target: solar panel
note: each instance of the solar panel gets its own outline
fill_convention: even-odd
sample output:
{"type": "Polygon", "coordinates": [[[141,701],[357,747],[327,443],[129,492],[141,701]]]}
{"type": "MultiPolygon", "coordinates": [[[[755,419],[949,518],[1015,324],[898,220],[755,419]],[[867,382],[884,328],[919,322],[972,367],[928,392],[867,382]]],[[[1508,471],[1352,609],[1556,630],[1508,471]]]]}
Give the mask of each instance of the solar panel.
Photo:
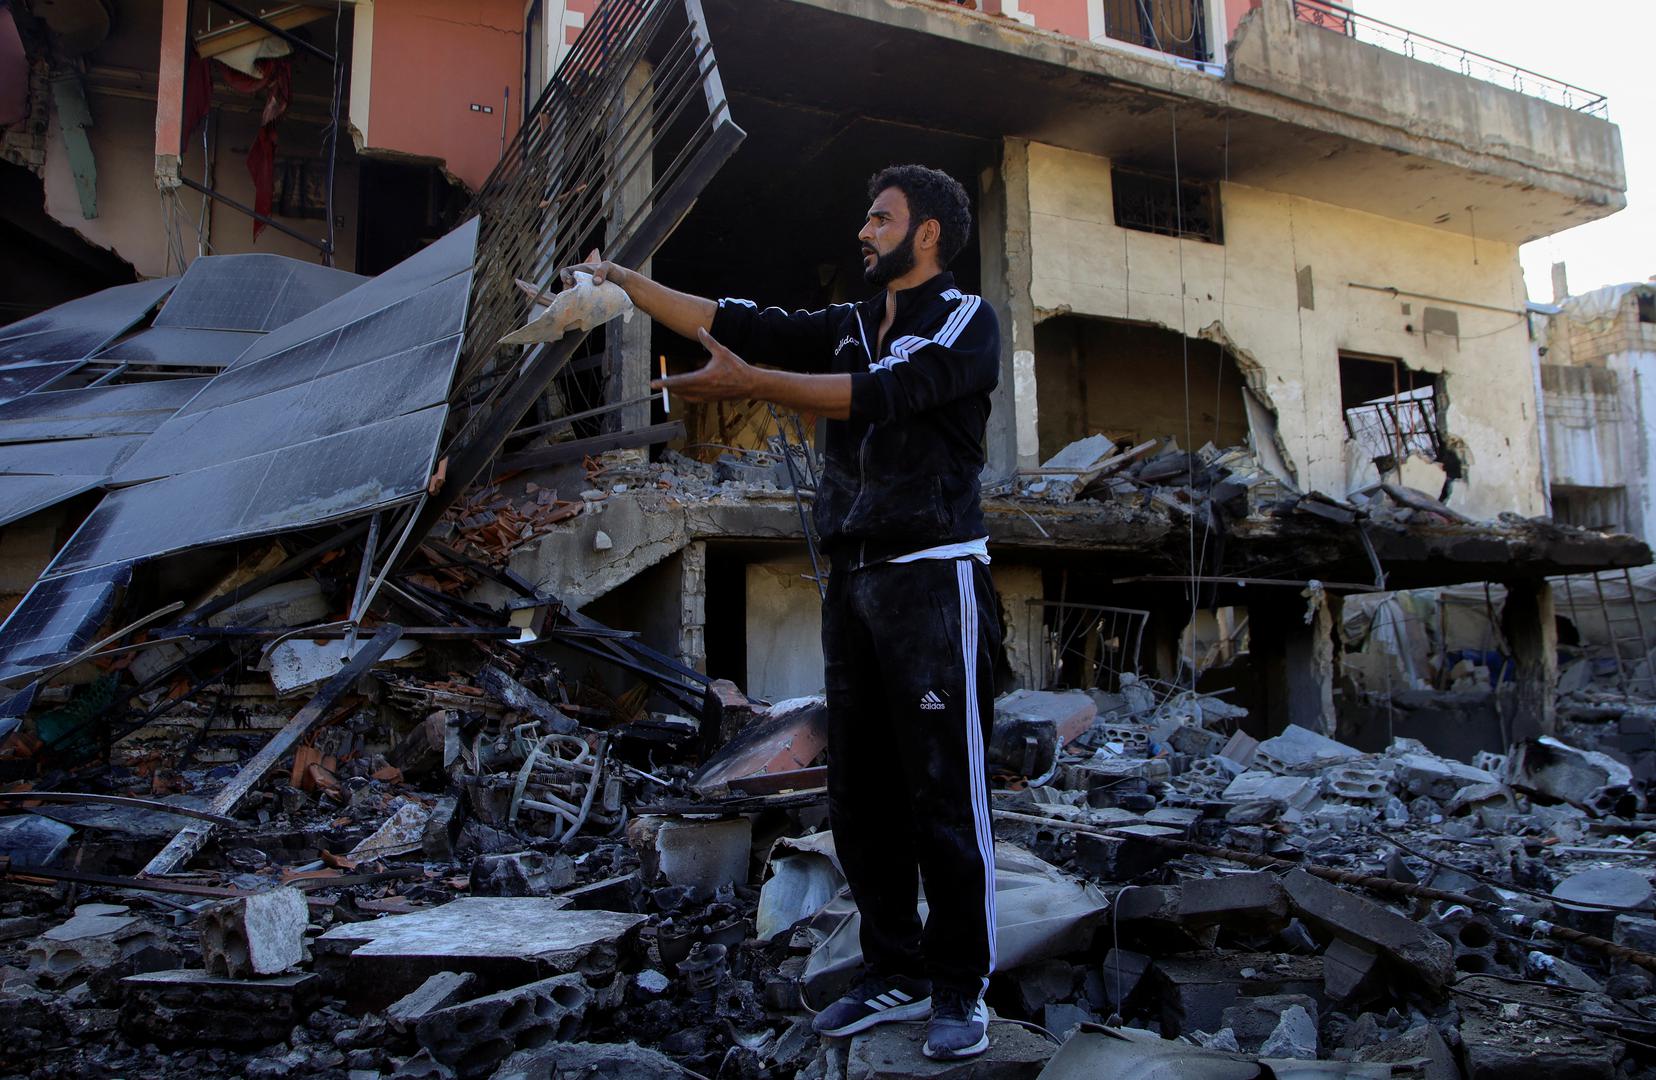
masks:
{"type": "Polygon", "coordinates": [[[0,368],[0,404],[43,388],[82,365],[81,360],[72,362],[27,364],[0,368]]]}
{"type": "Polygon", "coordinates": [[[36,443],[0,444],[0,475],[16,476],[31,475],[44,476],[75,474],[103,477],[109,475],[146,440],[140,435],[60,440],[36,443]]]}
{"type": "Polygon", "coordinates": [[[153,557],[194,547],[314,525],[395,504],[422,492],[432,469],[447,406],[434,407],[312,441],[115,491],[106,497],[64,547],[50,572],[74,572],[153,557]]]}
{"type": "Polygon", "coordinates": [[[267,332],[309,313],[370,280],[366,277],[273,254],[243,254],[199,257],[192,262],[154,321],[154,326],[229,331],[267,332]]]}
{"type": "Polygon", "coordinates": [[[0,526],[7,525],[81,494],[95,490],[106,482],[106,474],[31,475],[0,475],[0,526]]]}
{"type": "Polygon", "coordinates": [[[210,381],[206,379],[181,379],[56,391],[35,392],[0,405],[0,443],[35,442],[56,439],[114,435],[148,434],[157,428],[210,381]]]}
{"type": "Polygon", "coordinates": [[[444,402],[461,346],[459,334],[379,358],[269,393],[203,410],[180,413],[163,424],[115,474],[116,483],[127,484],[185,472],[202,465],[202,447],[215,447],[220,461],[249,456],[342,432],[362,425],[366,419],[396,416],[444,402]]]}
{"type": "Polygon", "coordinates": [[[0,680],[43,669],[92,643],[97,631],[113,609],[116,593],[130,582],[131,566],[114,564],[91,571],[40,579],[0,627],[0,680]]]}
{"type": "Polygon", "coordinates": [[[238,366],[278,353],[371,314],[471,268],[473,262],[478,232],[478,219],[473,218],[421,251],[307,316],[272,331],[236,362],[238,366]]]}
{"type": "Polygon", "coordinates": [[[139,322],[177,284],[178,278],[164,278],[109,288],[54,307],[36,315],[0,328],[0,363],[23,361],[63,361],[84,359],[139,322]]]}
{"type": "MultiPolygon", "coordinates": [[[[312,338],[295,347],[251,361],[241,357],[180,411],[185,415],[268,394],[395,353],[459,333],[463,327],[472,274],[462,273],[348,324],[312,338]]],[[[250,352],[263,348],[263,341],[250,352]]]]}
{"type": "Polygon", "coordinates": [[[95,359],[156,366],[226,367],[262,337],[256,332],[209,330],[167,326],[153,326],[101,350],[96,354],[95,359]]]}

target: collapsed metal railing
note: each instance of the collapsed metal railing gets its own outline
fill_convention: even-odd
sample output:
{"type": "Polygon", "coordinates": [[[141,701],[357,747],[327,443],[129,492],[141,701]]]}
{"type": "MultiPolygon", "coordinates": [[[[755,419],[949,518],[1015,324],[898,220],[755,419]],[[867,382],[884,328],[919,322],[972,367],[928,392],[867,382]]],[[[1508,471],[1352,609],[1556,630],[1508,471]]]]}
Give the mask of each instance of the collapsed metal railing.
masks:
{"type": "Polygon", "coordinates": [[[445,453],[449,460],[444,485],[423,508],[414,532],[424,535],[458,494],[480,475],[586,337],[576,331],[555,342],[502,350],[496,342],[523,319],[529,303],[514,283],[518,277],[554,292],[558,268],[580,261],[592,247],[624,265],[635,266],[652,256],[746,135],[730,117],[699,0],[605,0],[558,68],[475,202],[482,226],[464,350],[451,398],[453,413],[445,453]]]}

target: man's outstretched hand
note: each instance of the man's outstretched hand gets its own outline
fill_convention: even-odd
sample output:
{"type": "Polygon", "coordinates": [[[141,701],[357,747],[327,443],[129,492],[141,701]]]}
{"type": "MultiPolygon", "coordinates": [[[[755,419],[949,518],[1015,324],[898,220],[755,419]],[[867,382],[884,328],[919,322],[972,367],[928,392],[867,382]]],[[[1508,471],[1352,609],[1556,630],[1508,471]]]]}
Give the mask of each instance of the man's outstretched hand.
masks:
{"type": "Polygon", "coordinates": [[[695,372],[652,380],[651,389],[665,388],[689,401],[702,402],[748,399],[758,396],[758,371],[712,337],[706,329],[698,329],[698,338],[709,351],[709,361],[695,372]]]}
{"type": "Polygon", "coordinates": [[[582,263],[562,268],[559,273],[562,289],[572,288],[575,283],[574,273],[578,271],[592,275],[593,284],[602,284],[607,280],[625,288],[630,271],[612,262],[603,259],[598,249],[594,248],[582,263]]]}

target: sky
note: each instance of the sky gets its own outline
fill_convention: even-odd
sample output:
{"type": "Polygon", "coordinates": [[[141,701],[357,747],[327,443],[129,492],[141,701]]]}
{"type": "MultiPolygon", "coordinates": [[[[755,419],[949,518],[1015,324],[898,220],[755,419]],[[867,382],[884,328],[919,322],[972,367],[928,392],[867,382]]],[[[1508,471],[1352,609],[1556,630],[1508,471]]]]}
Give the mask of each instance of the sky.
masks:
{"type": "Polygon", "coordinates": [[[1570,291],[1577,294],[1608,284],[1645,280],[1656,274],[1656,76],[1656,0],[1580,0],[1564,5],[1536,0],[1356,0],[1354,8],[1379,19],[1608,96],[1610,120],[1620,127],[1627,177],[1626,208],[1606,218],[1522,246],[1520,253],[1530,298],[1544,302],[1552,299],[1550,268],[1553,261],[1566,261],[1570,291]]]}

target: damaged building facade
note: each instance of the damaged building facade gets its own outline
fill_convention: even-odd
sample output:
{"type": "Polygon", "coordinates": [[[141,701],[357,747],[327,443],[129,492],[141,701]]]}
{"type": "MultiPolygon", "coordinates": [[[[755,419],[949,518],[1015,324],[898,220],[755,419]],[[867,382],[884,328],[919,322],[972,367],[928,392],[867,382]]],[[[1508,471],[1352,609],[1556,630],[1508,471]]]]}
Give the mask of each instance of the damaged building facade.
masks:
{"type": "Polygon", "coordinates": [[[1601,96],[1318,0],[621,0],[468,4],[375,0],[253,9],[219,0],[14,4],[20,118],[5,128],[2,220],[20,256],[0,269],[15,322],[0,327],[0,725],[3,995],[18,1017],[6,1067],[140,1074],[147,1045],[201,1075],[893,1077],[928,1074],[911,1030],[819,1041],[808,1022],[857,972],[857,923],[825,824],[819,553],[809,530],[817,422],[749,403],[697,406],[649,392],[653,374],[697,367],[704,354],[588,284],[557,295],[556,271],[594,250],[688,292],[807,309],[858,298],[866,177],[891,162],[926,161],[962,179],[975,200],[975,236],[952,269],[1000,313],[1003,353],[982,481],[1006,639],[992,742],[998,902],[995,1048],[975,1075],[1061,1079],[1142,1069],[1211,1076],[1648,1075],[1656,1036],[1656,891],[1638,870],[1656,761],[1649,639],[1630,569],[1649,563],[1642,480],[1608,471],[1643,434],[1642,408],[1596,373],[1638,370],[1591,319],[1643,322],[1644,290],[1592,308],[1527,301],[1518,247],[1623,206],[1622,148],[1601,96]]]}

